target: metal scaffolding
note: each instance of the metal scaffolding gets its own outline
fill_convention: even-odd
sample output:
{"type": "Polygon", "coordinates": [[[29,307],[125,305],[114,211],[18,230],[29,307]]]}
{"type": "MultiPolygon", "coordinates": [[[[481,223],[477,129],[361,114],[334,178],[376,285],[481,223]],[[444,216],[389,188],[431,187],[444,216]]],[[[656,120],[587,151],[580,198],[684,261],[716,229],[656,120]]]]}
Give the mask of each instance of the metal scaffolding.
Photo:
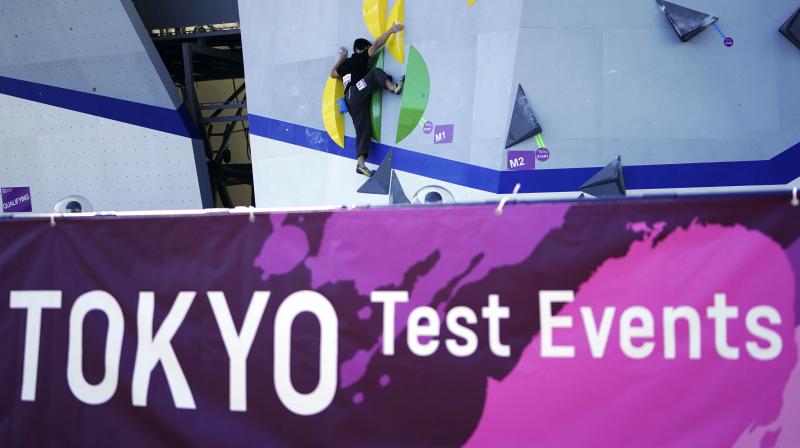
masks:
{"type": "Polygon", "coordinates": [[[209,173],[212,192],[218,197],[221,206],[231,209],[234,205],[227,187],[238,185],[249,185],[251,189],[250,205],[254,205],[252,164],[231,164],[230,140],[235,132],[245,132],[249,157],[249,133],[245,82],[236,87],[235,79],[244,79],[244,71],[241,47],[241,36],[236,22],[232,24],[201,25],[153,30],[151,36],[173,80],[182,93],[186,107],[203,142],[209,173]],[[232,92],[224,102],[202,103],[198,97],[197,82],[233,79],[232,92]],[[212,138],[222,138],[217,146],[212,143],[212,138]]]}

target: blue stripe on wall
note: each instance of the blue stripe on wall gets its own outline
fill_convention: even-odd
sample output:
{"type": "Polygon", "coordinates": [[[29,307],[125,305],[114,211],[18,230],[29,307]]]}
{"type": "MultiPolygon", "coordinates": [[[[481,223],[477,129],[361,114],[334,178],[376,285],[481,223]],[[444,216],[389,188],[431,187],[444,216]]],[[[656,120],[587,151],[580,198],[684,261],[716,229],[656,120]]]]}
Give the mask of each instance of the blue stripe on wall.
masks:
{"type": "Polygon", "coordinates": [[[176,110],[83,92],[0,76],[0,94],[12,96],[23,99],[92,115],[185,137],[200,138],[184,105],[176,110]]]}
{"type": "MultiPolygon", "coordinates": [[[[379,163],[389,150],[395,150],[395,169],[492,193],[510,194],[517,182],[522,185],[521,192],[526,193],[577,191],[579,186],[602,167],[539,170],[534,172],[516,171],[500,171],[382,144],[373,144],[370,162],[379,163]]],[[[686,188],[758,185],[782,185],[800,177],[800,142],[769,160],[652,165],[624,166],[626,188],[637,189],[686,188]]],[[[175,110],[0,76],[0,93],[20,98],[185,137],[200,138],[184,105],[175,110]]],[[[252,134],[348,158],[355,158],[354,139],[347,137],[345,149],[340,148],[330,139],[325,131],[256,115],[249,114],[250,126],[252,134]]]]}
{"type": "MultiPolygon", "coordinates": [[[[512,192],[515,185],[521,183],[521,193],[541,193],[577,191],[582,183],[603,167],[589,167],[558,169],[545,169],[532,172],[526,171],[499,171],[382,144],[373,143],[369,161],[378,164],[389,150],[394,150],[394,168],[403,171],[493,193],[506,194],[512,192]]],[[[800,176],[800,142],[769,160],[624,166],[623,171],[626,187],[630,189],[651,189],[773,185],[787,184],[800,176]]],[[[355,159],[355,143],[353,138],[346,137],[344,150],[335,144],[325,131],[252,114],[249,115],[250,132],[255,135],[351,159],[355,159]]]]}

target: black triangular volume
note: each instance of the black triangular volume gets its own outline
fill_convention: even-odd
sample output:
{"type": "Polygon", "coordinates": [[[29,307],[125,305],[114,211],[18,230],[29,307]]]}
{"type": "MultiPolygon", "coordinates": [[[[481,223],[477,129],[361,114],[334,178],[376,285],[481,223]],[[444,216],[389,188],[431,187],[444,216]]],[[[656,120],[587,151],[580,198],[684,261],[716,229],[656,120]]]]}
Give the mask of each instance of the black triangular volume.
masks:
{"type": "Polygon", "coordinates": [[[542,132],[542,128],[535,115],[528,101],[522,86],[519,84],[508,134],[505,148],[507,149],[542,132]]]}
{"type": "Polygon", "coordinates": [[[625,193],[619,189],[617,183],[608,183],[610,184],[605,184],[587,188],[584,191],[588,194],[595,197],[604,197],[625,196],[625,193]]]}
{"type": "Polygon", "coordinates": [[[718,19],[717,17],[662,0],[656,0],[661,10],[667,18],[678,36],[683,43],[688,41],[708,27],[715,23],[718,19]]]}
{"type": "Polygon", "coordinates": [[[620,155],[607,165],[583,184],[579,189],[583,192],[590,195],[598,197],[605,196],[625,196],[626,192],[625,187],[621,159],[620,155]]]}
{"type": "Polygon", "coordinates": [[[390,204],[409,204],[410,202],[405,193],[400,182],[396,172],[392,169],[392,174],[390,192],[390,204]]]}
{"type": "Polygon", "coordinates": [[[800,8],[780,27],[779,31],[789,40],[797,47],[800,48],[800,8]]]}
{"type": "Polygon", "coordinates": [[[616,158],[595,174],[588,180],[581,185],[580,189],[590,187],[615,181],[619,175],[621,163],[621,157],[616,158]]]}
{"type": "Polygon", "coordinates": [[[393,151],[389,151],[389,152],[382,161],[374,175],[367,180],[357,192],[361,193],[383,195],[388,195],[389,193],[392,168],[393,151]]]}

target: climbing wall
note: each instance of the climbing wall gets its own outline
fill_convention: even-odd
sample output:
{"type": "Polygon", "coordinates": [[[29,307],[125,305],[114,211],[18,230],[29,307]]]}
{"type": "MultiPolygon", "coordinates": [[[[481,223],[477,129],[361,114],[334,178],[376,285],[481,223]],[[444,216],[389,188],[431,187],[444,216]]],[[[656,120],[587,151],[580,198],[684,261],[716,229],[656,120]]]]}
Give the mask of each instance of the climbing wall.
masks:
{"type": "MultiPolygon", "coordinates": [[[[401,59],[396,48],[384,57],[384,69],[395,77],[407,72],[410,79],[429,78],[401,97],[383,94],[380,110],[380,143],[374,143],[370,161],[376,165],[392,150],[394,169],[409,197],[427,185],[443,186],[459,201],[484,200],[509,192],[519,183],[523,194],[545,193],[575,198],[582,184],[620,155],[628,194],[723,187],[746,189],[788,184],[800,175],[800,51],[777,30],[798,8],[794,1],[778,0],[763,4],[742,0],[687,0],[681,5],[718,20],[708,20],[684,43],[657,2],[649,0],[595,1],[513,0],[429,2],[422,0],[402,1],[405,29],[401,59]],[[527,105],[522,116],[539,124],[533,136],[509,146],[520,89],[527,105]],[[421,97],[425,97],[421,115],[409,109],[421,97]]],[[[354,132],[350,118],[330,115],[331,96],[322,95],[339,46],[350,47],[357,36],[373,40],[377,30],[386,28],[399,0],[377,1],[274,0],[267,5],[254,0],[240,0],[257,200],[262,205],[387,204],[388,196],[356,193],[366,179],[354,173],[354,132]]]]}
{"type": "Polygon", "coordinates": [[[192,134],[178,96],[131,2],[92,0],[34,0],[0,5],[0,142],[4,160],[0,167],[0,188],[20,187],[29,190],[31,211],[48,213],[60,199],[70,195],[82,195],[98,210],[184,209],[203,207],[199,178],[207,175],[204,165],[198,166],[196,160],[203,160],[202,147],[192,134]]]}

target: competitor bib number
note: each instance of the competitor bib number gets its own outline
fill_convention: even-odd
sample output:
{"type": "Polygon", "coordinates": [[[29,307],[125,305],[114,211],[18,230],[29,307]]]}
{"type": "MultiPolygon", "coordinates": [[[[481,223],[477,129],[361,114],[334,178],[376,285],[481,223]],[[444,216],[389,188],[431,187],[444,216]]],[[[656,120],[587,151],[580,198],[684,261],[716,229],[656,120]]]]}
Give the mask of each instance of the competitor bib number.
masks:
{"type": "Polygon", "coordinates": [[[356,86],[360,92],[361,91],[364,90],[367,86],[367,84],[363,79],[357,82],[356,86]]]}

